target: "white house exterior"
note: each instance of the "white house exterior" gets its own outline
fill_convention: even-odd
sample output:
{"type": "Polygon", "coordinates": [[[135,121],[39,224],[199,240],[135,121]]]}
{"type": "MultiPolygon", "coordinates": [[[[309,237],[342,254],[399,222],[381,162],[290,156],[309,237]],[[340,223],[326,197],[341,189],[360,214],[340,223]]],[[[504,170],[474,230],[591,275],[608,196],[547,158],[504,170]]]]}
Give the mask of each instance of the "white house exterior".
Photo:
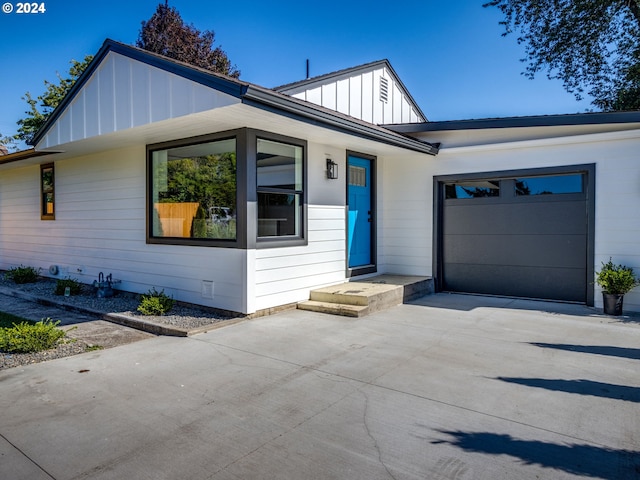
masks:
{"type": "MultiPolygon", "coordinates": [[[[305,300],[312,289],[375,273],[433,276],[438,289],[565,300],[601,306],[599,291],[593,284],[594,269],[610,258],[640,270],[640,217],[634,211],[640,203],[640,113],[596,114],[429,123],[387,61],[376,62],[271,90],[211,73],[128,46],[107,40],[83,76],[35,138],[34,150],[0,157],[0,270],[28,264],[60,278],[71,276],[89,284],[102,272],[121,280],[120,289],[143,293],[154,286],[183,301],[241,313],[252,313],[305,300]],[[517,291],[503,291],[505,285],[517,285],[517,291]]],[[[625,296],[625,310],[640,311],[640,291],[625,296]]]]}

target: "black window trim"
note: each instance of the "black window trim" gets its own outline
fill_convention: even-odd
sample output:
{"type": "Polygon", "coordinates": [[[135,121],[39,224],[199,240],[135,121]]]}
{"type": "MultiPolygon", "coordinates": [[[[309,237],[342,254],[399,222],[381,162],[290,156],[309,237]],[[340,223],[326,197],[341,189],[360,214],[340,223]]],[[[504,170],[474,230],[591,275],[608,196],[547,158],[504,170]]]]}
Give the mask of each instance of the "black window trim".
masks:
{"type": "Polygon", "coordinates": [[[146,243],[150,244],[251,249],[274,248],[298,246],[306,246],[308,242],[308,159],[308,145],[306,140],[255,129],[242,128],[151,144],[146,145],[146,243]],[[152,232],[153,208],[151,194],[153,186],[152,173],[152,155],[155,151],[222,140],[236,138],[236,157],[237,161],[236,180],[236,240],[183,238],[175,237],[153,237],[152,232]],[[303,182],[300,236],[266,237],[257,237],[258,216],[257,199],[257,144],[258,138],[303,147],[303,182]]]}
{"type": "MultiPolygon", "coordinates": [[[[308,208],[308,174],[307,156],[308,146],[305,140],[258,130],[249,130],[249,143],[254,150],[253,155],[248,156],[252,161],[251,168],[253,172],[253,189],[251,190],[254,196],[252,200],[255,206],[254,222],[247,222],[252,223],[256,233],[248,239],[255,239],[255,248],[276,248],[298,246],[306,246],[308,243],[308,224],[307,220],[308,208]],[[257,173],[257,143],[259,139],[292,145],[302,147],[303,155],[302,175],[303,181],[301,196],[302,195],[300,235],[295,236],[267,237],[258,237],[257,233],[258,215],[258,209],[257,202],[258,196],[257,173]]],[[[270,189],[262,187],[260,191],[266,191],[270,189]]]]}

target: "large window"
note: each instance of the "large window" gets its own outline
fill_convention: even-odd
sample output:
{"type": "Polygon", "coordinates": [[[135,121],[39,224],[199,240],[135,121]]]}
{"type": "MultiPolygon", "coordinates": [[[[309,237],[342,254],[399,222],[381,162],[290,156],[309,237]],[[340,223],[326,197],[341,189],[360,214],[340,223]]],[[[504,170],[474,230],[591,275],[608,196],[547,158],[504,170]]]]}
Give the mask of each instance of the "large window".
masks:
{"type": "Polygon", "coordinates": [[[294,237],[301,238],[303,234],[303,228],[304,152],[302,146],[258,138],[257,143],[256,172],[257,183],[258,223],[257,233],[259,238],[272,237],[294,237]]]}
{"type": "Polygon", "coordinates": [[[150,229],[150,238],[176,238],[220,240],[235,240],[237,236],[237,177],[236,138],[230,138],[189,145],[182,145],[151,151],[151,201],[152,215],[150,229]]]}
{"type": "Polygon", "coordinates": [[[51,164],[41,165],[40,169],[41,199],[41,220],[55,220],[55,184],[54,165],[52,162],[51,164]]]}

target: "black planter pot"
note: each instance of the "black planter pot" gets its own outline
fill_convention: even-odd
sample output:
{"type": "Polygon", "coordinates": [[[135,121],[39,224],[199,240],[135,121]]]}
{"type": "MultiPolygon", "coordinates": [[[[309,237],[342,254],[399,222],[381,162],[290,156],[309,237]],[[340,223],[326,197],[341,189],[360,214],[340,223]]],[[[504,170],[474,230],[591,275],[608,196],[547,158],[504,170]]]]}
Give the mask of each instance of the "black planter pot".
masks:
{"type": "Polygon", "coordinates": [[[622,315],[623,305],[623,294],[611,294],[603,292],[604,313],[608,315],[618,316],[622,315]]]}

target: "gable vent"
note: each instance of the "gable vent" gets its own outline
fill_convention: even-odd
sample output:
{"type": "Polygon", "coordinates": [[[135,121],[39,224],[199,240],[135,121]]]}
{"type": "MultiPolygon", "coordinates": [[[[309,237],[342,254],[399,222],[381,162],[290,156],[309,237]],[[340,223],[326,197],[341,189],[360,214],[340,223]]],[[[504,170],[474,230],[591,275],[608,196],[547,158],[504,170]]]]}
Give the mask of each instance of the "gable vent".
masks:
{"type": "Polygon", "coordinates": [[[385,79],[387,78],[381,76],[380,79],[380,101],[387,103],[388,101],[388,79],[385,79]]]}

